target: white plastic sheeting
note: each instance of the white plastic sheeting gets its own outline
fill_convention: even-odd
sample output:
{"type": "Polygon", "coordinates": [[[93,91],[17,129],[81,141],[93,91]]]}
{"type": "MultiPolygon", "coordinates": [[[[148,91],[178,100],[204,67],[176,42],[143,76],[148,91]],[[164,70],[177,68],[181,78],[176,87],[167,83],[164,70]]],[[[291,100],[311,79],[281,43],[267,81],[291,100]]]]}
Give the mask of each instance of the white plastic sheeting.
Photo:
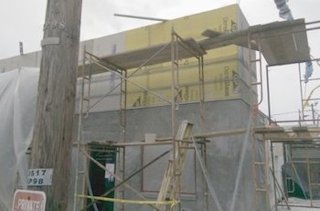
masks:
{"type": "Polygon", "coordinates": [[[288,20],[292,20],[294,19],[288,5],[287,4],[287,0],[274,0],[274,1],[276,5],[279,10],[279,16],[284,19],[288,20]]]}
{"type": "Polygon", "coordinates": [[[38,69],[26,68],[20,68],[20,69],[0,74],[0,116],[1,120],[0,133],[0,210],[2,211],[11,210],[12,199],[15,188],[20,187],[26,187],[27,158],[26,155],[27,150],[31,142],[32,134],[32,130],[34,119],[39,72],[38,69]]]}

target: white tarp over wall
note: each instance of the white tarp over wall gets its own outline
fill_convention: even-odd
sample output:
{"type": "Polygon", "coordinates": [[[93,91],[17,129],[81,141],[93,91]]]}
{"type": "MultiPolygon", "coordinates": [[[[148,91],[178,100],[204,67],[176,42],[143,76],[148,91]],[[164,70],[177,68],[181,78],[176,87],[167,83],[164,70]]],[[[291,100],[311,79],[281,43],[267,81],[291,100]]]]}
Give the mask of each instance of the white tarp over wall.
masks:
{"type": "Polygon", "coordinates": [[[26,175],[27,165],[26,152],[31,142],[37,94],[37,90],[39,73],[39,69],[25,68],[20,68],[20,69],[0,74],[0,116],[1,120],[0,133],[0,210],[3,211],[11,210],[12,197],[18,181],[18,186],[22,187],[26,187],[26,175]]]}

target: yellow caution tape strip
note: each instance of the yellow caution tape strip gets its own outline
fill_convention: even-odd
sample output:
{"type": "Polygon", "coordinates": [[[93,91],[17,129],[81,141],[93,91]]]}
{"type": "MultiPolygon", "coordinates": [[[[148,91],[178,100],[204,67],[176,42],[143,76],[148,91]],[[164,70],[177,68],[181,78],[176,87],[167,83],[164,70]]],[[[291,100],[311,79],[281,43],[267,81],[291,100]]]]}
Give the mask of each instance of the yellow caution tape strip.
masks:
{"type": "Polygon", "coordinates": [[[95,200],[104,201],[115,202],[119,203],[136,204],[141,204],[158,205],[169,205],[172,207],[176,206],[180,202],[176,200],[164,201],[143,201],[133,200],[121,199],[111,198],[96,196],[81,195],[77,195],[78,197],[83,198],[91,199],[95,200]]]}

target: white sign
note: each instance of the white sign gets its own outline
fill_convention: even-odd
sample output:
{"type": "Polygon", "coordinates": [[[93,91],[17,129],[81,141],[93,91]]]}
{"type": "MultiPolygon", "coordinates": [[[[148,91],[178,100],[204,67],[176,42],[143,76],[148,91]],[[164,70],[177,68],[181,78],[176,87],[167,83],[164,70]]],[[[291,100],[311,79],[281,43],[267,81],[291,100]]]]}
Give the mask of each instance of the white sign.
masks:
{"type": "Polygon", "coordinates": [[[115,165],[116,164],[110,163],[106,163],[106,166],[105,177],[109,182],[113,182],[114,181],[115,165]]]}
{"type": "Polygon", "coordinates": [[[28,176],[27,180],[28,186],[50,186],[52,183],[52,179],[53,169],[29,169],[28,176]]]}
{"type": "Polygon", "coordinates": [[[46,197],[45,193],[40,191],[20,190],[16,190],[14,194],[13,204],[12,209],[12,211],[45,211],[46,201],[46,197]]]}

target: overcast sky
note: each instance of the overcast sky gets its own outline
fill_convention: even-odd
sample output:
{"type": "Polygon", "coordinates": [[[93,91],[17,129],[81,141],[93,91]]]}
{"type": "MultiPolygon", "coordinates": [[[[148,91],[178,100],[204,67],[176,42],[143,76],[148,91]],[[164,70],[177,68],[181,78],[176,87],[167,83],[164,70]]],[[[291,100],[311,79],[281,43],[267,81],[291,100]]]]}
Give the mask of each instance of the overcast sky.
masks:
{"type": "MultiPolygon", "coordinates": [[[[260,24],[281,20],[273,0],[166,0],[135,0],[131,1],[125,0],[83,0],[82,24],[81,29],[81,40],[90,39],[107,35],[148,24],[151,24],[155,22],[121,18],[112,16],[115,13],[130,14],[135,15],[155,17],[169,19],[201,12],[217,8],[234,3],[239,3],[242,10],[251,25],[260,24]]],[[[19,41],[24,41],[24,53],[40,50],[40,42],[43,36],[42,32],[46,8],[46,0],[0,0],[1,5],[0,10],[0,59],[14,56],[19,53],[19,49],[18,45],[19,41]]],[[[281,106],[275,106],[273,113],[281,113],[298,111],[299,103],[299,83],[293,83],[292,87],[287,85],[286,81],[292,81],[297,79],[298,75],[287,70],[296,68],[291,67],[278,68],[283,71],[271,74],[271,78],[275,84],[282,84],[282,86],[273,86],[274,99],[281,106]],[[282,100],[288,102],[285,104],[280,104],[282,100]],[[288,95],[293,102],[287,100],[288,95]]],[[[305,18],[307,22],[316,20],[320,20],[320,0],[289,0],[288,4],[295,18],[305,18]]],[[[316,57],[320,57],[320,44],[317,40],[320,34],[312,31],[309,35],[309,42],[312,54],[316,57]]],[[[319,77],[320,67],[316,65],[314,67],[315,71],[314,76],[319,77]]],[[[307,89],[306,93],[312,89],[315,85],[307,85],[307,89]]],[[[265,108],[265,103],[261,108],[265,108]]]]}
{"type": "MultiPolygon", "coordinates": [[[[209,0],[136,0],[132,1],[122,0],[83,0],[82,24],[81,29],[81,40],[89,39],[115,33],[147,24],[151,24],[154,22],[114,17],[113,13],[119,13],[146,16],[169,19],[201,12],[213,9],[233,3],[240,2],[240,6],[244,13],[250,24],[258,24],[281,20],[278,16],[278,12],[274,4],[273,0],[209,0]]],[[[23,40],[25,52],[31,52],[40,49],[40,41],[42,37],[45,12],[46,10],[46,0],[0,0],[1,5],[0,10],[0,23],[1,29],[0,38],[0,58],[4,58],[13,56],[19,53],[18,42],[23,40]]],[[[288,3],[295,18],[299,18],[304,17],[308,21],[320,19],[319,14],[320,4],[320,0],[290,0],[288,3]]]]}

